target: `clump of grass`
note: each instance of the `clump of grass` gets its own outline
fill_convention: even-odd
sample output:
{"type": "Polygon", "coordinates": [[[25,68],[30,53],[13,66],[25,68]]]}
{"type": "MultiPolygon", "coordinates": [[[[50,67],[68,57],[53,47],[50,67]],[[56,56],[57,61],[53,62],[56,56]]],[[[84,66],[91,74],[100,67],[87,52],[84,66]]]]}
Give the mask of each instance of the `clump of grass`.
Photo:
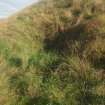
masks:
{"type": "Polygon", "coordinates": [[[10,66],[17,67],[22,67],[22,63],[23,65],[22,60],[20,57],[16,56],[12,56],[10,57],[9,57],[7,61],[10,66]]]}
{"type": "Polygon", "coordinates": [[[56,54],[52,53],[42,52],[38,52],[40,53],[37,53],[31,56],[28,61],[28,66],[33,66],[38,67],[42,69],[52,69],[57,67],[57,65],[59,65],[61,61],[60,57],[56,54]]]}
{"type": "Polygon", "coordinates": [[[0,55],[3,55],[5,59],[7,59],[11,52],[11,50],[6,40],[1,39],[0,42],[0,55]]]}
{"type": "Polygon", "coordinates": [[[100,82],[99,82],[97,77],[96,76],[96,72],[95,70],[89,62],[83,59],[78,58],[80,57],[74,56],[76,57],[71,57],[67,59],[67,64],[66,62],[65,67],[68,66],[68,72],[69,76],[67,76],[69,79],[69,84],[71,84],[69,88],[70,89],[69,92],[70,92],[69,97],[72,101],[69,101],[74,105],[74,104],[78,105],[79,104],[81,105],[88,104],[86,105],[91,104],[95,104],[99,102],[99,103],[104,101],[102,100],[104,99],[99,99],[97,98],[101,96],[98,94],[100,93],[96,94],[96,89],[97,91],[96,86],[97,88],[100,84],[100,82]]]}

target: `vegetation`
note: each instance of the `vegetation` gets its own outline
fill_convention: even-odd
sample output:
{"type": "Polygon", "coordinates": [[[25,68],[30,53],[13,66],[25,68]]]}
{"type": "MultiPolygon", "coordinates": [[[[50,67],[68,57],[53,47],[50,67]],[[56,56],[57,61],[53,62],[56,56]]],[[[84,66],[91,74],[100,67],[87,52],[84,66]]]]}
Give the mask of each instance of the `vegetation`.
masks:
{"type": "Polygon", "coordinates": [[[21,12],[11,17],[5,22],[1,24],[0,29],[0,105],[105,105],[105,31],[105,5],[104,7],[105,1],[103,0],[43,0],[38,3],[33,5],[21,12]]]}

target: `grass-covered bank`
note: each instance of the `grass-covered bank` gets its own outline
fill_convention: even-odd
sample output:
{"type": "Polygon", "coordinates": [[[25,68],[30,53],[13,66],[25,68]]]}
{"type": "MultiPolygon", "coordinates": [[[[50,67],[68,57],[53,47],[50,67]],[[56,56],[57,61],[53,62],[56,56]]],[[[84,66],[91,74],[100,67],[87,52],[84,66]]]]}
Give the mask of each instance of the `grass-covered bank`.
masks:
{"type": "Polygon", "coordinates": [[[105,105],[105,52],[105,34],[104,30],[105,26],[105,13],[104,0],[57,0],[43,0],[37,4],[32,6],[16,15],[8,19],[8,23],[3,23],[6,25],[0,26],[0,105],[105,105]]]}

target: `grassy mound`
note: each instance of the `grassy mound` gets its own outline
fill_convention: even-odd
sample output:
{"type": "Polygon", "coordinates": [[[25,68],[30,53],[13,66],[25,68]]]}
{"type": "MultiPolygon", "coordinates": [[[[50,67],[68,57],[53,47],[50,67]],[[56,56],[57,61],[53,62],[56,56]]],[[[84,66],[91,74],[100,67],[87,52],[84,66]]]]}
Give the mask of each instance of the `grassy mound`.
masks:
{"type": "Polygon", "coordinates": [[[105,84],[104,86],[105,78],[105,30],[105,11],[104,0],[58,0],[43,0],[38,3],[11,17],[4,22],[0,24],[0,73],[0,105],[105,105],[105,84]]]}

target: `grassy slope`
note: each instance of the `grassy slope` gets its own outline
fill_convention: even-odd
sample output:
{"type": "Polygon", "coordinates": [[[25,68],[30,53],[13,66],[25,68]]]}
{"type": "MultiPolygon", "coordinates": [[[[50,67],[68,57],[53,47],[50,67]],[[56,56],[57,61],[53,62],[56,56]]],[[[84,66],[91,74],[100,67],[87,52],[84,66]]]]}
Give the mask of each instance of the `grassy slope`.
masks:
{"type": "Polygon", "coordinates": [[[86,1],[81,0],[81,2],[74,2],[67,0],[66,1],[62,0],[58,1],[54,0],[50,1],[49,0],[32,6],[20,13],[15,16],[9,18],[7,23],[3,23],[3,25],[0,29],[0,82],[0,104],[3,105],[97,105],[95,104],[104,105],[105,103],[105,85],[104,87],[105,76],[104,72],[105,68],[105,33],[104,35],[105,22],[104,17],[105,19],[104,6],[103,7],[104,1],[95,1],[94,4],[90,0],[86,1]]]}

